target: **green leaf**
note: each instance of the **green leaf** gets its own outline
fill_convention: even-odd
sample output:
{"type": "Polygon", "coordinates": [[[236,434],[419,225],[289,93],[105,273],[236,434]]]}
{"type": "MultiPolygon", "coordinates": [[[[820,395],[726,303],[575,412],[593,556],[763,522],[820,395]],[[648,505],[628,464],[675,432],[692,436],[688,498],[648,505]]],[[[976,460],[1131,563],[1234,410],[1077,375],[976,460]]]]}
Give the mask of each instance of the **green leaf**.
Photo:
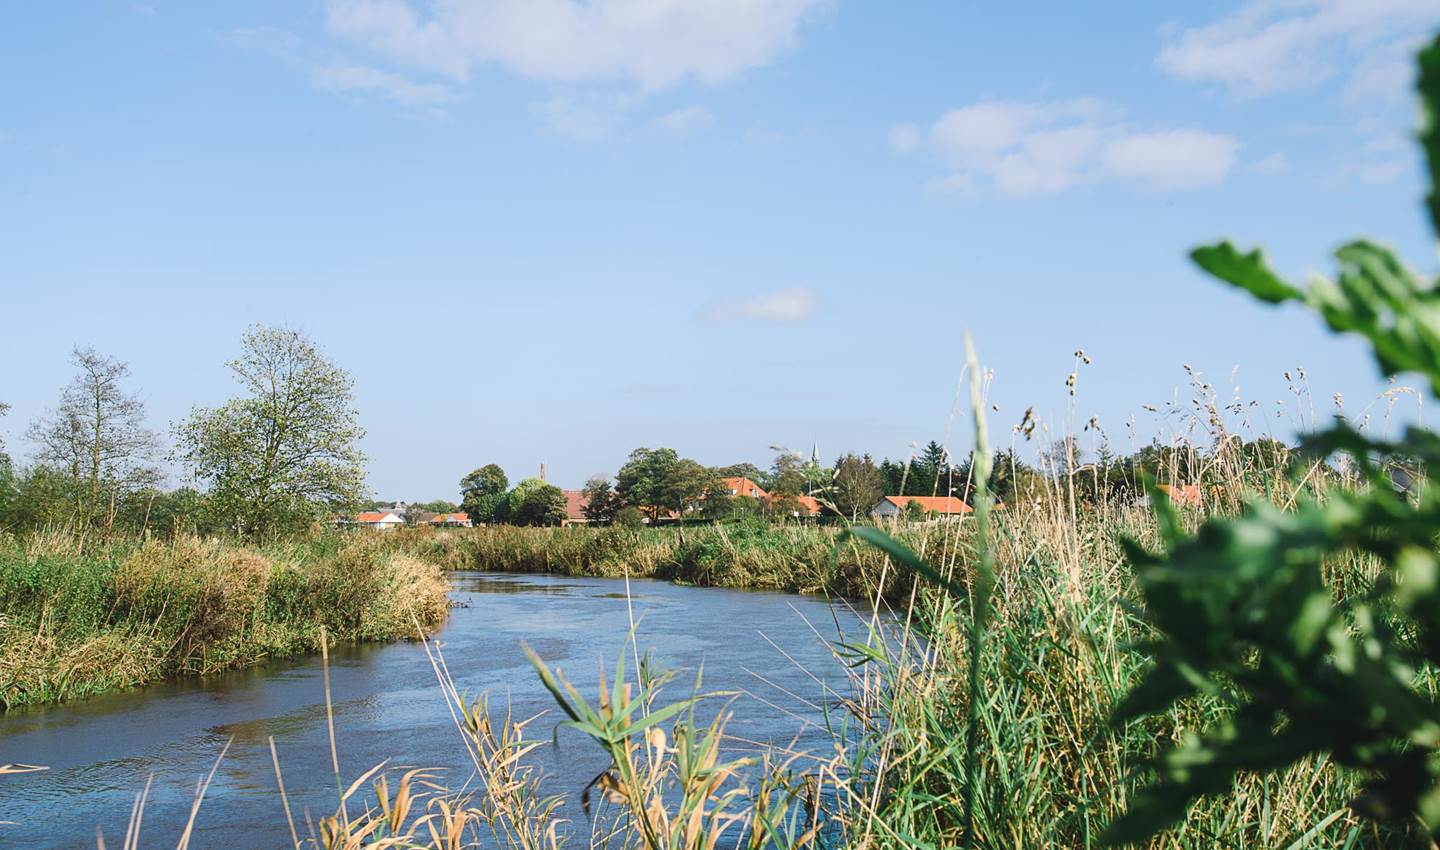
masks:
{"type": "Polygon", "coordinates": [[[1417,88],[1421,102],[1423,118],[1419,139],[1426,155],[1430,179],[1430,189],[1427,195],[1427,205],[1432,225],[1437,235],[1440,235],[1440,202],[1437,198],[1437,188],[1440,184],[1440,128],[1436,125],[1440,117],[1440,39],[1436,39],[1418,55],[1419,72],[1417,82],[1417,88]]]}
{"type": "Polygon", "coordinates": [[[1198,247],[1191,252],[1192,259],[1202,268],[1214,276],[1245,290],[1266,302],[1279,303],[1290,300],[1304,300],[1304,294],[1298,289],[1285,282],[1269,269],[1260,250],[1256,249],[1244,255],[1227,240],[1217,245],[1198,247]]]}
{"type": "Polygon", "coordinates": [[[1136,718],[1164,710],[1173,703],[1194,693],[1196,689],[1193,683],[1173,663],[1161,663],[1153,667],[1113,710],[1111,716],[1112,724],[1119,725],[1136,718]]]}

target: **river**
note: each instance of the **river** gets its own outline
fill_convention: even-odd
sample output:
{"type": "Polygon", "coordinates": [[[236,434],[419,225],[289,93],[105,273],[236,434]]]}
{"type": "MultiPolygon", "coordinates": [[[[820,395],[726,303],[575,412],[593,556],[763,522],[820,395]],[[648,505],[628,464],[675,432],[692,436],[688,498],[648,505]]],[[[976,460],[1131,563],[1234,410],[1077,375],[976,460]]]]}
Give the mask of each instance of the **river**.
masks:
{"type": "MultiPolygon", "coordinates": [[[[160,684],[77,703],[0,715],[0,762],[48,765],[46,772],[0,777],[0,822],[0,847],[95,848],[98,827],[112,849],[121,846],[133,798],[153,776],[141,834],[143,847],[174,847],[188,815],[195,788],[229,738],[233,740],[196,821],[192,848],[284,848],[290,840],[266,741],[273,735],[302,835],[305,809],[316,817],[333,812],[337,795],[330,764],[321,662],[318,656],[279,662],[211,678],[160,684]]],[[[739,690],[731,736],[828,753],[828,735],[820,725],[825,684],[845,693],[845,674],[826,642],[856,623],[852,610],[819,598],[685,587],[654,581],[632,581],[629,606],[622,580],[457,572],[450,620],[438,635],[458,688],[473,695],[488,691],[497,707],[510,699],[518,717],[550,711],[530,727],[529,738],[546,742],[537,752],[548,792],[574,796],[607,762],[597,748],[571,730],[563,730],[555,747],[549,741],[559,714],[522,653],[522,640],[593,698],[601,664],[611,668],[624,641],[633,608],[641,651],[651,647],[662,665],[683,672],[666,690],[676,700],[688,695],[695,671],[703,662],[705,690],[739,690]]],[[[330,660],[337,748],[346,783],[387,758],[394,765],[446,768],[449,782],[459,786],[469,776],[468,761],[421,644],[401,643],[337,648],[330,660]]],[[[574,826],[584,816],[573,803],[564,810],[574,826]]]]}

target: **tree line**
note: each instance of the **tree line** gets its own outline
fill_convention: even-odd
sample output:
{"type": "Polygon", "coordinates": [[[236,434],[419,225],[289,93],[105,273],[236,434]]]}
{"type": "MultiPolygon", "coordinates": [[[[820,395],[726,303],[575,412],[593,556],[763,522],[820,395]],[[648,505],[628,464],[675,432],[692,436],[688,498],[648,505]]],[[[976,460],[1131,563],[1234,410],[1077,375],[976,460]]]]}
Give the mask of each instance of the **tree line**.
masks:
{"type": "MultiPolygon", "coordinates": [[[[0,530],[21,531],[60,526],[98,535],[188,531],[265,537],[297,532],[365,505],[363,434],[353,402],[353,379],[297,330],[253,325],[241,336],[239,355],[226,364],[237,386],[236,395],[217,407],[197,407],[170,428],[168,451],[159,433],[147,427],[145,405],[132,388],[129,365],[84,346],[72,351],[73,380],[60,391],[56,404],[30,423],[25,435],[34,450],[27,464],[16,465],[0,441],[0,530]],[[168,461],[183,475],[184,486],[166,490],[162,461],[168,461]]],[[[855,519],[867,514],[884,496],[953,496],[968,502],[972,499],[971,458],[954,459],[942,444],[932,440],[909,459],[875,461],[870,454],[845,453],[830,465],[781,449],[767,469],[747,462],[709,467],[670,448],[636,448],[612,477],[596,477],[584,485],[588,521],[634,525],[677,517],[716,521],[752,517],[782,520],[810,515],[800,497],[815,499],[825,516],[855,519]],[[765,500],[726,492],[722,478],[747,477],[769,493],[765,500]]],[[[1056,441],[1026,462],[1013,448],[995,453],[991,488],[1002,502],[1019,502],[1060,485],[1080,503],[1138,499],[1144,479],[1187,484],[1280,469],[1289,449],[1273,438],[1246,442],[1229,436],[1208,447],[1153,443],[1125,457],[1114,454],[1103,442],[1088,458],[1073,438],[1056,441]]],[[[474,522],[555,526],[568,516],[565,492],[544,480],[526,477],[511,488],[503,469],[491,463],[466,475],[460,482],[461,508],[474,522]]],[[[438,513],[458,507],[444,500],[430,503],[438,513]]],[[[10,409],[0,401],[0,417],[10,409]]]]}
{"type": "Polygon", "coordinates": [[[241,338],[240,355],[226,364],[237,385],[237,395],[215,408],[195,407],[184,420],[171,426],[168,452],[157,432],[147,427],[144,403],[128,385],[131,374],[128,364],[87,347],[76,347],[70,357],[76,373],[53,406],[32,422],[25,433],[34,450],[28,464],[17,465],[0,442],[0,530],[21,531],[64,527],[89,535],[191,532],[271,536],[297,531],[364,498],[364,458],[357,446],[363,435],[353,403],[353,379],[297,330],[253,325],[241,338]],[[180,470],[187,484],[171,490],[165,489],[164,460],[180,470]]]}
{"type": "MultiPolygon", "coordinates": [[[[780,450],[766,470],[747,462],[710,468],[669,448],[636,448],[613,476],[589,479],[583,488],[585,518],[591,522],[631,526],[673,520],[724,521],[751,518],[785,521],[811,515],[799,499],[806,496],[819,506],[821,518],[855,520],[868,514],[885,496],[951,496],[968,503],[973,500],[972,458],[968,454],[956,462],[942,444],[932,440],[909,459],[875,461],[870,454],[845,453],[828,467],[788,450],[780,450]],[[730,494],[721,481],[736,477],[748,478],[766,492],[764,500],[742,493],[730,494]]],[[[1025,460],[1016,449],[997,450],[992,459],[990,489],[1002,503],[1021,503],[1062,492],[1078,504],[1125,503],[1142,499],[1147,481],[1178,484],[1259,486],[1283,469],[1291,449],[1282,442],[1268,438],[1246,441],[1229,435],[1206,447],[1152,443],[1129,455],[1116,455],[1104,442],[1087,454],[1072,437],[1056,441],[1025,460]]],[[[539,479],[527,479],[511,491],[500,466],[490,463],[461,480],[462,508],[474,522],[556,526],[566,519],[565,491],[539,479]]],[[[919,519],[925,511],[913,502],[906,511],[919,519]]]]}

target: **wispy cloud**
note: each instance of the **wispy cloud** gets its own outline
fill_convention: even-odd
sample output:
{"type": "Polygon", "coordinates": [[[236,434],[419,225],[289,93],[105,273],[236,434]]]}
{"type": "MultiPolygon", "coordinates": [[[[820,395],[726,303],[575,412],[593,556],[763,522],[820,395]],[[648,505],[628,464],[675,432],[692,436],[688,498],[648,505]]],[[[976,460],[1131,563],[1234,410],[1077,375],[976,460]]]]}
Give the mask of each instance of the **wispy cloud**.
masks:
{"type": "Polygon", "coordinates": [[[1125,121],[1120,111],[1098,100],[1085,98],[1053,102],[983,101],[947,111],[926,128],[906,123],[890,129],[890,142],[899,153],[925,150],[940,158],[950,170],[931,184],[942,191],[975,191],[990,189],[1011,197],[1050,194],[1085,185],[1116,181],[1148,190],[1172,190],[1212,186],[1225,180],[1234,165],[1240,142],[1231,136],[1192,128],[1139,128],[1125,121]]]}
{"type": "Polygon", "coordinates": [[[234,29],[225,35],[225,41],[234,46],[271,55],[305,75],[314,88],[330,93],[355,97],[372,97],[404,106],[412,113],[430,117],[442,117],[446,114],[443,107],[460,99],[460,94],[451,86],[439,83],[416,81],[406,76],[359,64],[336,60],[316,59],[317,50],[294,33],[283,29],[267,27],[234,29]]]}
{"type": "Polygon", "coordinates": [[[592,142],[608,138],[623,124],[636,105],[636,95],[625,93],[578,90],[555,94],[544,100],[530,104],[530,114],[539,121],[543,131],[577,141],[592,142]]]}
{"type": "Polygon", "coordinates": [[[453,102],[458,98],[457,94],[446,86],[434,83],[419,83],[398,75],[363,66],[346,65],[321,67],[314,70],[311,80],[318,89],[339,93],[352,93],[377,96],[404,105],[422,107],[436,107],[453,102]]]}
{"type": "Polygon", "coordinates": [[[655,126],[662,130],[674,135],[686,135],[706,129],[714,123],[714,116],[708,109],[698,106],[690,106],[675,110],[659,117],[654,122],[655,126]]]}
{"type": "Polygon", "coordinates": [[[484,2],[432,4],[423,15],[409,0],[328,0],[327,27],[334,36],[408,66],[466,80],[474,64],[494,64],[522,77],[565,83],[620,81],[651,90],[670,88],[688,79],[714,83],[767,64],[792,45],[799,29],[828,0],[673,0],[658,4],[650,0],[488,0],[484,2]]]}
{"type": "Polygon", "coordinates": [[[1423,37],[1440,14],[1440,0],[1246,0],[1236,10],[1203,25],[1187,28],[1174,27],[1155,62],[1160,69],[1180,79],[1217,83],[1240,97],[1256,97],[1308,87],[1337,76],[1349,76],[1349,84],[1363,90],[1383,83],[1387,91],[1403,94],[1403,87],[1391,89],[1398,74],[1408,80],[1408,63],[1403,61],[1417,37],[1423,37]]]}
{"type": "Polygon", "coordinates": [[[1249,163],[1243,168],[1247,173],[1266,176],[1280,174],[1290,171],[1291,165],[1289,158],[1284,152],[1275,152],[1255,161],[1249,163]]]}
{"type": "Polygon", "coordinates": [[[798,286],[773,291],[750,297],[716,302],[697,311],[696,318],[702,321],[720,322],[746,320],[778,322],[800,322],[812,317],[822,306],[822,301],[817,291],[805,286],[798,286]]]}

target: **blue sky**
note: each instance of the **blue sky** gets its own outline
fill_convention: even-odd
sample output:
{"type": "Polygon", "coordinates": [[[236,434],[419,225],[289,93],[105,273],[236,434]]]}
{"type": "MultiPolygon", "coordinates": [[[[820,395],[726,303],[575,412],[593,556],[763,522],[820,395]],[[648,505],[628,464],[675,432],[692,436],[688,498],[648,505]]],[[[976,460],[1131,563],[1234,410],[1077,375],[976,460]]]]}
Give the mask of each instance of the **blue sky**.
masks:
{"type": "Polygon", "coordinates": [[[463,472],[493,460],[517,479],[547,463],[551,479],[567,487],[618,466],[633,446],[669,445],[706,463],[769,462],[773,444],[904,457],[912,442],[945,437],[961,452],[970,430],[954,413],[967,328],[992,372],[993,429],[1002,443],[1029,404],[1057,430],[1095,417],[1119,448],[1182,428],[1162,404],[1188,395],[1186,364],[1212,382],[1223,404],[1239,389],[1287,430],[1296,417],[1283,372],[1304,367],[1322,418],[1337,391],[1354,413],[1386,388],[1357,344],[1328,338],[1305,313],[1262,307],[1201,277],[1183,257],[1189,246],[1226,236],[1265,247],[1290,275],[1328,271],[1328,251],[1357,234],[1385,240],[1429,274],[1436,260],[1421,210],[1408,53],[1440,20],[1440,0],[1260,0],[1030,4],[1021,16],[1002,3],[815,0],[300,0],[296,2],[93,4],[82,14],[43,2],[17,6],[0,38],[0,265],[6,369],[0,397],[14,406],[0,430],[11,452],[25,456],[24,426],[56,400],[76,343],[128,360],[157,430],[234,391],[223,365],[250,322],[297,326],[354,373],[373,490],[389,498],[451,497],[463,472]],[[1063,386],[1078,347],[1089,353],[1073,402],[1063,386]]]}

